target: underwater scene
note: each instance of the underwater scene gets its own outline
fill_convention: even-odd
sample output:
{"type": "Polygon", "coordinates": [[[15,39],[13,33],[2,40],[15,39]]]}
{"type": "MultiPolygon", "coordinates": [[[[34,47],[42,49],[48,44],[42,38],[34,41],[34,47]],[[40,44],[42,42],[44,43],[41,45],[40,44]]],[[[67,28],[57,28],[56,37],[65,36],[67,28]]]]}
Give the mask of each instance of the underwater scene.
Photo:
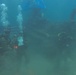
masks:
{"type": "Polygon", "coordinates": [[[76,0],[0,0],[0,75],[76,75],[76,0]]]}

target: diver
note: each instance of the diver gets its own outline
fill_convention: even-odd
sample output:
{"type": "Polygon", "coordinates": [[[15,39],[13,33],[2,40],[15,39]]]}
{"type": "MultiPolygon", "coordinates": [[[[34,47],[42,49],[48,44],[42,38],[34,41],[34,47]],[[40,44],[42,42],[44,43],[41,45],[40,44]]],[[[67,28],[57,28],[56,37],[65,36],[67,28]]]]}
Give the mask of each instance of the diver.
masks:
{"type": "Polygon", "coordinates": [[[1,33],[0,36],[0,68],[1,70],[0,71],[3,70],[5,62],[3,61],[6,59],[2,58],[7,55],[10,49],[10,41],[9,37],[10,35],[10,31],[8,30],[4,30],[4,33],[1,33]]]}
{"type": "Polygon", "coordinates": [[[64,69],[69,69],[68,61],[71,60],[71,47],[73,39],[74,38],[70,35],[68,35],[70,34],[64,31],[61,32],[57,34],[59,35],[56,37],[58,37],[57,40],[57,46],[58,48],[56,50],[57,56],[56,60],[57,58],[56,64],[56,68],[55,66],[56,72],[56,74],[61,75],[63,73],[65,75],[64,73],[67,73],[65,72],[66,70],[64,69]]]}
{"type": "MultiPolygon", "coordinates": [[[[39,28],[41,27],[42,28],[44,24],[45,26],[47,21],[48,22],[46,18],[45,19],[45,14],[44,13],[46,9],[46,6],[43,0],[23,0],[21,3],[22,10],[24,17],[25,20],[27,20],[23,22],[26,24],[26,28],[34,27],[39,28]],[[27,15],[26,16],[26,14],[27,14],[27,15]],[[27,18],[26,19],[26,17],[27,17],[27,18]]],[[[25,29],[25,24],[24,27],[25,29]]],[[[26,31],[25,30],[25,32],[26,32],[26,31]]]]}
{"type": "Polygon", "coordinates": [[[24,58],[25,64],[23,65],[25,65],[29,63],[29,60],[27,54],[27,49],[26,44],[27,46],[26,40],[25,42],[24,37],[22,33],[18,33],[20,34],[15,34],[13,37],[13,39],[11,43],[13,49],[15,50],[16,54],[16,60],[15,58],[16,62],[17,66],[16,64],[17,71],[16,69],[17,74],[19,72],[21,72],[21,67],[23,59],[22,61],[23,57],[24,58]]]}
{"type": "Polygon", "coordinates": [[[58,42],[57,46],[60,54],[66,62],[67,58],[71,57],[70,56],[71,51],[71,47],[73,39],[73,38],[69,33],[65,32],[60,32],[58,35],[58,42]]]}
{"type": "Polygon", "coordinates": [[[25,11],[30,10],[31,16],[30,14],[31,18],[31,21],[33,17],[35,20],[36,18],[40,18],[39,19],[43,17],[44,17],[44,12],[43,12],[46,7],[43,0],[26,0],[28,1],[23,0],[21,3],[21,6],[24,12],[25,11]]]}
{"type": "Polygon", "coordinates": [[[11,43],[10,45],[11,41],[10,36],[11,32],[10,29],[6,28],[8,29],[4,29],[4,30],[0,35],[0,55],[2,55],[7,51],[10,46],[11,49],[11,43]]]}
{"type": "Polygon", "coordinates": [[[6,50],[10,44],[10,30],[4,30],[4,33],[0,35],[0,52],[1,50],[0,54],[2,55],[6,50]]]}

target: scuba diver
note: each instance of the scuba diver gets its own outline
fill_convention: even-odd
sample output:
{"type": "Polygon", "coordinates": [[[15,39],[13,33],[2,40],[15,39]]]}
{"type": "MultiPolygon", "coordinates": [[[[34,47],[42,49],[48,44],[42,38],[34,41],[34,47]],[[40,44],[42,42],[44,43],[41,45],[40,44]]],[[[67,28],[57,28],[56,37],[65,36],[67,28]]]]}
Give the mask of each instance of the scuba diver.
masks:
{"type": "Polygon", "coordinates": [[[44,16],[44,12],[43,12],[46,7],[43,0],[26,0],[28,1],[23,0],[21,3],[22,10],[25,11],[30,10],[31,16],[30,14],[31,18],[31,21],[33,17],[35,20],[36,18],[40,18],[39,19],[44,16]]]}
{"type": "Polygon", "coordinates": [[[6,52],[4,51],[8,51],[6,50],[10,44],[10,36],[9,38],[10,34],[10,30],[4,30],[4,33],[0,35],[0,55],[4,54],[6,52]]]}
{"type": "MultiPolygon", "coordinates": [[[[58,47],[57,51],[58,57],[57,58],[56,65],[55,70],[56,68],[56,74],[61,75],[62,74],[66,75],[64,74],[68,72],[64,69],[69,69],[68,61],[71,60],[71,52],[72,50],[71,49],[73,38],[69,33],[65,31],[60,31],[62,32],[58,33],[58,34],[57,38],[58,36],[57,43],[57,49],[58,47]]],[[[68,28],[67,27],[67,29],[68,29],[68,28]]]]}
{"type": "MultiPolygon", "coordinates": [[[[33,26],[32,27],[36,27],[37,28],[43,27],[43,25],[45,25],[46,22],[47,22],[47,19],[44,17],[45,14],[44,14],[44,12],[46,8],[46,6],[43,0],[24,0],[20,4],[22,8],[22,11],[24,15],[24,18],[26,21],[24,21],[24,24],[26,24],[26,28],[33,26]],[[27,13],[25,14],[25,13],[27,13]],[[27,15],[26,14],[27,14],[27,15]],[[27,17],[27,18],[26,18],[27,17]]],[[[25,25],[24,28],[25,28],[25,25]]]]}
{"type": "Polygon", "coordinates": [[[5,59],[3,57],[7,55],[10,49],[10,37],[9,39],[10,34],[10,30],[4,30],[4,31],[3,35],[1,32],[0,37],[0,71],[2,71],[4,67],[5,61],[5,59]]]}
{"type": "Polygon", "coordinates": [[[24,37],[22,33],[17,33],[19,34],[15,34],[13,37],[11,44],[12,48],[15,50],[16,54],[16,60],[15,58],[16,62],[16,65],[17,63],[16,68],[16,73],[21,73],[21,67],[23,59],[24,57],[24,60],[25,64],[23,65],[25,65],[29,63],[29,59],[27,55],[27,44],[25,40],[24,41],[24,37]]]}

